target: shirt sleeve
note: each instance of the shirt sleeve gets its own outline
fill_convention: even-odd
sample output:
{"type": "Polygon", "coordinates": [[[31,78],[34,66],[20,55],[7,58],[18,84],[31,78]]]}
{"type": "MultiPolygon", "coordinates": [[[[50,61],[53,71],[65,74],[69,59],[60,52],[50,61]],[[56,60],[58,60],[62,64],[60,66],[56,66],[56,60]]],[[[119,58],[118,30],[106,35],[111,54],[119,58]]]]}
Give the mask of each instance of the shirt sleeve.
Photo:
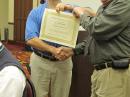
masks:
{"type": "Polygon", "coordinates": [[[95,17],[91,17],[87,15],[83,15],[81,18],[81,24],[84,28],[88,30],[94,38],[94,39],[99,40],[109,40],[114,37],[115,37],[121,33],[128,24],[129,16],[129,9],[130,11],[129,6],[130,6],[128,2],[127,2],[128,0],[124,1],[126,0],[119,0],[117,1],[113,1],[113,3],[109,4],[106,8],[102,8],[104,9],[99,11],[102,11],[96,14],[98,15],[95,17]]]}
{"type": "Polygon", "coordinates": [[[30,13],[27,19],[26,23],[25,36],[25,40],[28,40],[35,37],[39,37],[39,32],[40,26],[38,22],[38,15],[37,17],[38,14],[36,10],[34,8],[30,13]]]}
{"type": "Polygon", "coordinates": [[[84,41],[80,43],[77,45],[76,46],[73,50],[74,54],[75,55],[79,55],[84,54],[84,50],[86,42],[86,40],[84,40],[84,41]]]}
{"type": "Polygon", "coordinates": [[[74,53],[74,55],[82,55],[80,54],[88,55],[89,53],[89,46],[92,40],[92,37],[89,35],[87,35],[86,39],[84,39],[81,43],[77,44],[75,48],[73,49],[74,53]]]}

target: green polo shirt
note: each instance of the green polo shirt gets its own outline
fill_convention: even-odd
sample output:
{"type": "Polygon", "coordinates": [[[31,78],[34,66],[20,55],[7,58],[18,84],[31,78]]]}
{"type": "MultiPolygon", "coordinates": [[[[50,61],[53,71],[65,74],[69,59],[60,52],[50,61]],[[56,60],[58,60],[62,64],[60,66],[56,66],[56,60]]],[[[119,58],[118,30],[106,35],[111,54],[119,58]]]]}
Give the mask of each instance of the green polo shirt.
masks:
{"type": "Polygon", "coordinates": [[[77,45],[74,51],[76,52],[74,53],[78,55],[81,54],[88,54],[90,55],[92,64],[97,64],[109,61],[121,59],[126,58],[130,58],[130,0],[111,0],[113,1],[106,6],[107,7],[101,6],[97,12],[97,13],[96,17],[92,17],[88,15],[85,14],[81,16],[81,25],[86,29],[89,34],[89,36],[81,43],[77,45]]]}

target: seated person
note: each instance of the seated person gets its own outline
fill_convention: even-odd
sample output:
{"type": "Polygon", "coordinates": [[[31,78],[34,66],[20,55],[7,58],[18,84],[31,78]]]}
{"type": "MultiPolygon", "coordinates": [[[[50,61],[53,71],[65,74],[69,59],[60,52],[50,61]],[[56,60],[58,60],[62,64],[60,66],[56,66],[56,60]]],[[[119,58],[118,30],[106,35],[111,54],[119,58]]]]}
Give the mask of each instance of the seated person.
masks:
{"type": "Polygon", "coordinates": [[[20,64],[11,54],[4,46],[0,41],[0,97],[23,97],[23,93],[26,85],[26,78],[23,72],[22,68],[20,64]]]}

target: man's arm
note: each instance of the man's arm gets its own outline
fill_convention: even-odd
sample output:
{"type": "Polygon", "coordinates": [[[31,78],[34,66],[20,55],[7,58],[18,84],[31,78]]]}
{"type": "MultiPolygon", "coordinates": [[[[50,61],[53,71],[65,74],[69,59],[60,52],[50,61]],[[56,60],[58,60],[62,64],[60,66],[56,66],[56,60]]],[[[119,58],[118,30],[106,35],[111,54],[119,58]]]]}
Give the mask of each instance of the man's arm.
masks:
{"type": "Polygon", "coordinates": [[[74,7],[71,5],[70,4],[58,3],[56,6],[56,10],[57,12],[64,11],[71,11],[72,12],[74,7]]]}
{"type": "Polygon", "coordinates": [[[27,43],[27,45],[29,45],[42,51],[50,52],[51,53],[55,55],[57,51],[57,48],[53,46],[49,45],[43,41],[41,40],[37,37],[33,38],[29,40],[25,43],[27,43]]]}
{"type": "Polygon", "coordinates": [[[56,10],[57,12],[64,11],[66,11],[67,10],[72,12],[75,16],[79,18],[82,14],[87,14],[91,16],[95,16],[96,14],[91,8],[87,7],[81,7],[73,6],[69,4],[59,3],[58,5],[57,3],[56,10]]]}
{"type": "Polygon", "coordinates": [[[40,24],[38,20],[39,20],[38,14],[39,15],[40,15],[37,10],[38,9],[33,9],[35,10],[32,10],[27,19],[26,25],[26,29],[25,33],[26,31],[25,35],[26,43],[29,45],[42,51],[46,51],[52,53],[54,55],[58,54],[56,53],[58,50],[59,49],[53,46],[49,45],[43,41],[38,38],[39,36],[39,30],[40,24]]]}
{"type": "Polygon", "coordinates": [[[101,10],[99,9],[100,12],[98,12],[96,17],[94,18],[90,17],[86,15],[82,15],[80,21],[81,19],[81,24],[84,28],[89,30],[89,31],[96,40],[109,40],[113,38],[114,37],[115,37],[121,33],[128,24],[130,15],[130,11],[129,11],[130,6],[128,0],[124,1],[119,0],[118,2],[115,2],[107,7],[108,8],[101,8],[101,10]]]}
{"type": "Polygon", "coordinates": [[[55,57],[59,58],[57,59],[64,60],[74,55],[79,55],[84,54],[85,55],[89,54],[89,49],[88,49],[91,42],[92,38],[89,34],[87,37],[87,38],[80,43],[77,44],[75,48],[65,47],[59,47],[59,51],[57,52],[58,54],[59,55],[55,57]]]}

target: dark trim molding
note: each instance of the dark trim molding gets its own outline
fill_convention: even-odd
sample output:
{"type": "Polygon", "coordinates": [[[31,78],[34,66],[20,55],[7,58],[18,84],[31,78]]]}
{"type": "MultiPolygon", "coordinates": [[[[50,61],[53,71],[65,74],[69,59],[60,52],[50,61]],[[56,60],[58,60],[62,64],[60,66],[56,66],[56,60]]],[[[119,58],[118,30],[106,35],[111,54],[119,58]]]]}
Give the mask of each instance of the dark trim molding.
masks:
{"type": "Polygon", "coordinates": [[[12,22],[8,22],[9,25],[14,25],[14,23],[12,22]]]}
{"type": "Polygon", "coordinates": [[[1,42],[6,43],[15,44],[19,44],[25,46],[25,45],[27,43],[18,41],[12,40],[7,40],[9,41],[3,40],[1,40],[1,42]]]}

